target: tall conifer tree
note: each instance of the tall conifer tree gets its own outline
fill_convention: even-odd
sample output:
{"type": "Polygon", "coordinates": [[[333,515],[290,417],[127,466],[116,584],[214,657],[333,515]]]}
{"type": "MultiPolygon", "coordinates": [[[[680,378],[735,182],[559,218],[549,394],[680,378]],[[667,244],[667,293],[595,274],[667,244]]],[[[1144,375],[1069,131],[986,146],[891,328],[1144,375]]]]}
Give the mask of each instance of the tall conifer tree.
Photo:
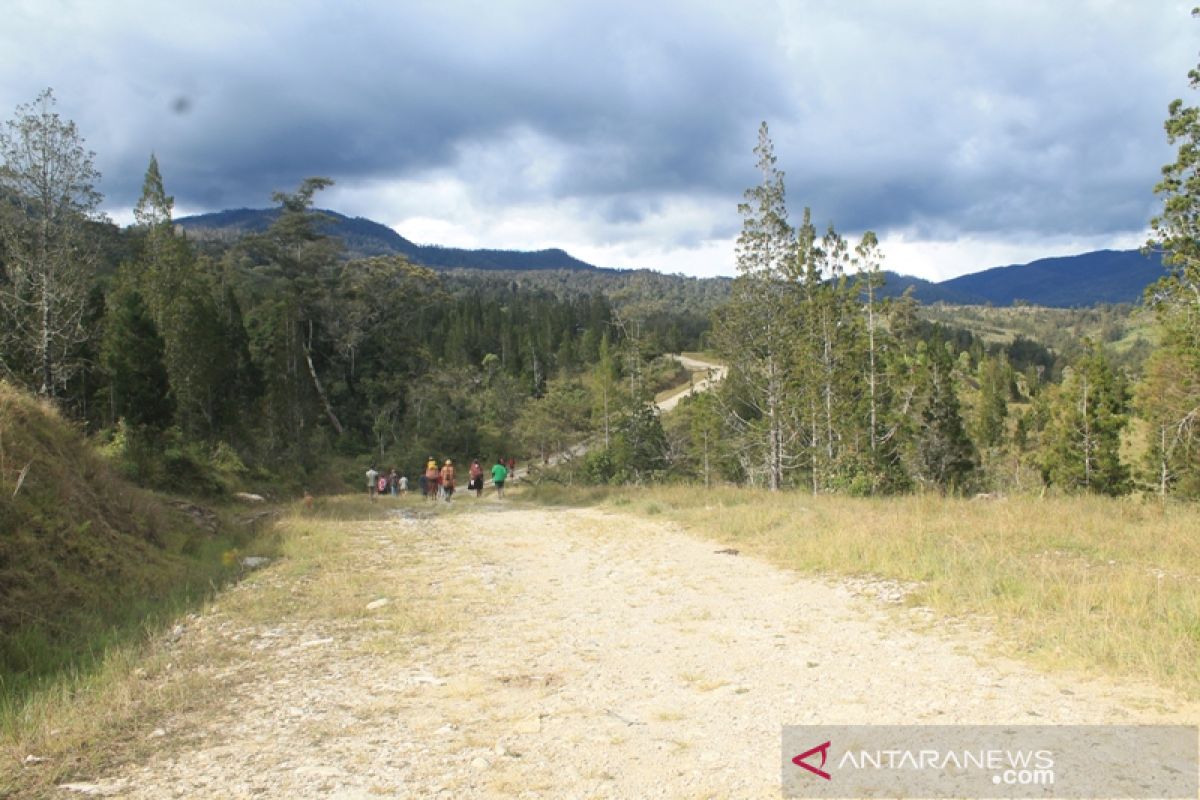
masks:
{"type": "Polygon", "coordinates": [[[739,210],[743,218],[743,229],[737,240],[737,273],[730,301],[720,318],[718,336],[723,354],[730,365],[730,382],[745,389],[739,397],[741,407],[730,404],[732,419],[743,440],[743,450],[748,460],[756,462],[750,469],[763,475],[768,489],[780,490],[790,459],[793,431],[789,425],[786,397],[791,333],[789,305],[793,290],[786,277],[795,257],[795,234],[787,218],[783,173],[779,170],[766,122],[761,124],[755,152],[761,183],[747,191],[739,210]]]}
{"type": "MultiPolygon", "coordinates": [[[[1152,220],[1153,233],[1146,247],[1162,251],[1170,274],[1147,291],[1147,303],[1154,308],[1164,333],[1159,352],[1154,355],[1147,371],[1147,383],[1139,393],[1139,408],[1152,425],[1151,444],[1152,480],[1161,494],[1178,487],[1190,496],[1200,496],[1200,107],[1187,105],[1179,98],[1170,104],[1165,127],[1169,143],[1178,147],[1176,160],[1162,168],[1162,179],[1154,189],[1163,199],[1163,212],[1152,220]]],[[[1188,71],[1191,88],[1200,88],[1200,66],[1188,71]]]]}

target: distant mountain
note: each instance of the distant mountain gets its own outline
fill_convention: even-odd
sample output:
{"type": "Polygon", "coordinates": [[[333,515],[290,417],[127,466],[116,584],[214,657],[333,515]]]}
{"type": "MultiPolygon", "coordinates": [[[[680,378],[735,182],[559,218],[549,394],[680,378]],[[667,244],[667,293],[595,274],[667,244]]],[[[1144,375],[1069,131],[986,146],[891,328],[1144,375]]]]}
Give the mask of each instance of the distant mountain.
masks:
{"type": "MultiPolygon", "coordinates": [[[[343,240],[346,255],[350,257],[366,257],[386,255],[402,255],[414,262],[433,268],[464,268],[486,270],[597,270],[601,269],[571,256],[561,249],[534,251],[516,251],[488,249],[474,250],[415,244],[388,227],[365,218],[351,218],[333,211],[317,210],[328,218],[323,232],[343,240]]],[[[264,232],[279,215],[279,209],[236,209],[178,218],[174,221],[194,239],[203,240],[232,241],[245,234],[264,232]]]]}
{"type": "MultiPolygon", "coordinates": [[[[1049,307],[1076,307],[1107,303],[1136,303],[1141,299],[1144,288],[1164,275],[1160,254],[1147,257],[1136,251],[1103,250],[1073,256],[1042,259],[1027,264],[998,267],[936,283],[887,271],[881,295],[898,296],[911,286],[916,299],[926,304],[985,305],[1006,306],[1018,301],[1049,307]]],[[[415,244],[385,225],[363,218],[350,218],[333,211],[321,210],[328,219],[325,232],[342,240],[348,257],[363,257],[398,254],[431,268],[477,270],[492,272],[567,271],[602,272],[620,277],[630,271],[605,269],[586,263],[559,249],[537,251],[475,250],[415,244]]],[[[175,221],[197,240],[232,241],[245,234],[265,231],[280,213],[278,209],[237,209],[181,218],[175,221]]],[[[724,279],[714,291],[717,296],[728,292],[728,279],[724,279]]],[[[549,283],[559,285],[563,279],[555,277],[549,283]]]]}
{"type": "Polygon", "coordinates": [[[982,305],[988,302],[983,298],[950,288],[942,284],[890,271],[884,271],[885,283],[879,294],[884,297],[899,297],[911,287],[914,298],[924,304],[943,303],[958,305],[982,305]]]}
{"type": "Polygon", "coordinates": [[[1000,306],[1022,301],[1041,306],[1060,307],[1090,306],[1099,303],[1131,303],[1139,301],[1146,287],[1163,276],[1164,272],[1160,253],[1147,256],[1136,250],[1123,251],[1103,250],[1072,256],[1041,259],[1026,264],[998,267],[944,281],[936,286],[1000,306]]]}
{"type": "Polygon", "coordinates": [[[880,294],[897,298],[912,286],[914,298],[925,304],[982,305],[1007,306],[1019,302],[1048,307],[1086,307],[1098,304],[1136,303],[1141,300],[1145,288],[1165,275],[1160,254],[1146,256],[1137,250],[1123,251],[1102,250],[1072,256],[1041,259],[1025,264],[997,267],[940,282],[933,282],[892,272],[885,272],[886,282],[880,294]]]}

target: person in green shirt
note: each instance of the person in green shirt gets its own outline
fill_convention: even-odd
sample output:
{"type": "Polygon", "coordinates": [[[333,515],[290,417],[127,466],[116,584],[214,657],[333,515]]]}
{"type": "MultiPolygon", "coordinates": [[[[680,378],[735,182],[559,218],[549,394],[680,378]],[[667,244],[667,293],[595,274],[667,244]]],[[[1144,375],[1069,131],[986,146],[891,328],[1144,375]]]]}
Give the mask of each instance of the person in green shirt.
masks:
{"type": "Polygon", "coordinates": [[[491,470],[491,474],[493,482],[496,487],[498,497],[502,497],[504,484],[508,475],[508,471],[499,458],[491,470]]]}

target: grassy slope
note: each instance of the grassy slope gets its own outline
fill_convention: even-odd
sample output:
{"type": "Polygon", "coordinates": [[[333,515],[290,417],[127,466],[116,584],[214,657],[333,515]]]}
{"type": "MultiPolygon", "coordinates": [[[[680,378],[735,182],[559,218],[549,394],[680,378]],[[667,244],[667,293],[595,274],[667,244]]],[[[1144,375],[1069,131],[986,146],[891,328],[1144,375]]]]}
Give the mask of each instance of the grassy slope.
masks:
{"type": "Polygon", "coordinates": [[[1140,307],[1122,307],[1107,317],[1095,308],[1071,309],[1030,306],[960,306],[939,304],[920,308],[920,314],[930,320],[969,330],[988,343],[1010,343],[1018,335],[1034,340],[1059,352],[1071,352],[1078,349],[1085,337],[1106,343],[1112,354],[1124,354],[1137,347],[1148,347],[1158,341],[1152,315],[1140,307]]]}
{"type": "Polygon", "coordinates": [[[235,543],[205,528],[158,496],[125,483],[76,430],[48,406],[0,382],[0,712],[32,688],[64,671],[76,672],[98,658],[110,643],[140,634],[149,616],[160,615],[208,589],[230,571],[220,556],[235,543]]]}

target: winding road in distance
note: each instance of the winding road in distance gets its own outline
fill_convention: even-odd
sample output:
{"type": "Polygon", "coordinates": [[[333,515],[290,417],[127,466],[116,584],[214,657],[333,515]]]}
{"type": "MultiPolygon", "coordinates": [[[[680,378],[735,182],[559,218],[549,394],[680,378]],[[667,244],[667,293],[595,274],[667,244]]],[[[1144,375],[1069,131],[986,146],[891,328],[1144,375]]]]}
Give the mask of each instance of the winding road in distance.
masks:
{"type": "MultiPolygon", "coordinates": [[[[682,399],[700,392],[708,391],[725,378],[728,370],[728,366],[680,354],[672,356],[685,368],[694,373],[706,373],[702,379],[695,380],[688,386],[682,387],[675,393],[655,404],[660,414],[668,412],[675,408],[682,399]]],[[[550,456],[546,466],[553,466],[565,460],[572,460],[583,456],[590,448],[591,442],[584,442],[563,453],[557,453],[550,456]]],[[[528,466],[518,465],[512,477],[512,481],[524,480],[528,475],[528,466]]]]}
{"type": "Polygon", "coordinates": [[[689,387],[655,404],[660,413],[665,413],[673,409],[684,398],[700,392],[707,391],[724,379],[728,370],[728,366],[699,359],[685,355],[674,356],[683,367],[693,372],[707,371],[706,376],[689,387]]]}

